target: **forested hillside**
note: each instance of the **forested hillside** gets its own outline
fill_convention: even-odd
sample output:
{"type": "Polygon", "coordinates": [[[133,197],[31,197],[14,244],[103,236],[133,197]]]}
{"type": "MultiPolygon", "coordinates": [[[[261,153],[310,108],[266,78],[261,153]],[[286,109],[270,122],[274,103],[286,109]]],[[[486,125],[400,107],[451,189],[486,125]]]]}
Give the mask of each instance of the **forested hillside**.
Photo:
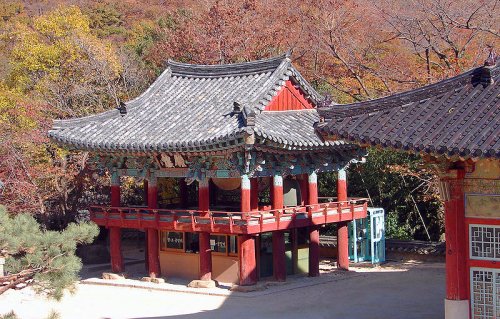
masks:
{"type": "MultiPolygon", "coordinates": [[[[109,179],[89,170],[86,165],[87,154],[71,152],[55,145],[47,139],[46,133],[54,118],[77,117],[115,107],[121,101],[132,99],[148,86],[163,69],[167,59],[196,63],[213,64],[246,61],[273,56],[291,50],[294,64],[319,91],[333,101],[343,103],[374,98],[417,87],[452,76],[483,63],[490,50],[499,49],[500,4],[495,0],[337,0],[172,1],[158,0],[34,0],[30,1],[0,0],[0,204],[7,206],[9,212],[30,212],[52,228],[64,228],[74,217],[77,211],[107,193],[109,179]]],[[[427,239],[424,223],[435,241],[443,231],[442,214],[431,169],[423,166],[419,156],[372,150],[367,164],[351,167],[349,175],[351,195],[371,196],[374,205],[386,208],[389,214],[389,236],[427,239]]],[[[334,176],[322,176],[320,192],[330,196],[334,185],[334,176]]]]}

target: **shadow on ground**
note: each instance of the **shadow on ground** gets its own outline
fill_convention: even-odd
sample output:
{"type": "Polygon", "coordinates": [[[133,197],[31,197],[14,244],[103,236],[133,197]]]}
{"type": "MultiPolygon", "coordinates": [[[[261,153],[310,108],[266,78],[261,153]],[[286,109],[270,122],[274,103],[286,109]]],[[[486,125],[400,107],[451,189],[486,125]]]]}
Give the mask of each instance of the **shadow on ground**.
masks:
{"type": "MultiPolygon", "coordinates": [[[[163,305],[157,296],[149,305],[128,303],[124,304],[122,310],[130,309],[130,316],[119,315],[115,317],[108,311],[108,318],[158,319],[163,318],[198,319],[217,318],[278,318],[379,319],[431,319],[444,317],[445,278],[444,263],[404,264],[389,264],[377,269],[369,269],[357,268],[348,275],[332,276],[336,271],[323,275],[318,282],[304,277],[292,284],[287,284],[279,288],[273,287],[259,293],[251,293],[243,296],[239,293],[227,297],[200,295],[178,292],[160,292],[165,294],[165,302],[163,305]],[[135,307],[153,307],[149,313],[160,314],[169,314],[177,312],[193,312],[185,315],[146,316],[142,317],[136,315],[142,311],[135,307]],[[173,304],[169,297],[175,294],[176,300],[173,304]],[[306,285],[296,285],[299,281],[306,285]],[[220,301],[221,305],[213,310],[220,301]]],[[[140,278],[145,272],[143,244],[130,241],[123,252],[126,270],[132,277],[140,278]]],[[[85,266],[81,274],[82,279],[100,277],[102,272],[109,271],[109,264],[85,266]]],[[[168,283],[183,285],[185,281],[169,278],[168,283]]],[[[120,307],[120,305],[108,304],[106,308],[120,307]]],[[[121,287],[116,289],[134,289],[121,287]]],[[[144,290],[147,295],[149,290],[144,290]]]]}
{"type": "MultiPolygon", "coordinates": [[[[412,267],[405,271],[396,271],[364,272],[357,276],[342,280],[323,283],[312,286],[275,292],[271,295],[264,295],[252,297],[235,297],[231,296],[217,309],[185,315],[146,317],[135,317],[135,319],[183,318],[188,319],[225,318],[328,318],[379,319],[423,318],[428,319],[444,317],[444,296],[445,292],[444,269],[436,263],[437,267],[412,267]]],[[[196,296],[192,295],[192,302],[196,305],[196,296]]]]}

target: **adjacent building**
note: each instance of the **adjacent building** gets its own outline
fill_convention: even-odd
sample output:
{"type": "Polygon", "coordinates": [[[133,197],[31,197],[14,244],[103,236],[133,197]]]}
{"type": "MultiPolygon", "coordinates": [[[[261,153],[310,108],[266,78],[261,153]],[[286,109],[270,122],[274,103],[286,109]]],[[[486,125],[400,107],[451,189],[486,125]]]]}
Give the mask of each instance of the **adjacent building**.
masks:
{"type": "Polygon", "coordinates": [[[491,319],[500,317],[500,83],[498,59],[491,55],[484,66],[443,81],[414,90],[374,100],[346,105],[333,105],[319,110],[319,115],[325,118],[324,122],[318,124],[317,129],[327,140],[356,142],[362,146],[381,147],[422,154],[428,163],[435,165],[440,175],[440,189],[445,208],[446,266],[446,290],[445,311],[447,319],[457,318],[491,319]]]}

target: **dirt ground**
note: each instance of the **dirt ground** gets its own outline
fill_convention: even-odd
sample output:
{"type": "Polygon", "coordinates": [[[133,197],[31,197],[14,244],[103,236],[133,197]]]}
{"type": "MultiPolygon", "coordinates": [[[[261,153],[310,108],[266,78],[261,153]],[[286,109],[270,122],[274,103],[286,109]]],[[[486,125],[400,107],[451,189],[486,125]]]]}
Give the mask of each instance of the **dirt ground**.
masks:
{"type": "Polygon", "coordinates": [[[290,283],[247,294],[239,293],[217,296],[179,292],[87,284],[78,283],[76,295],[67,294],[61,302],[49,301],[34,295],[32,290],[10,291],[0,297],[0,314],[4,314],[12,310],[21,318],[45,318],[52,311],[57,312],[61,318],[134,318],[138,319],[181,318],[191,319],[204,318],[294,318],[391,319],[444,318],[443,302],[445,285],[444,263],[389,263],[379,268],[354,268],[348,273],[328,269],[328,265],[322,267],[325,272],[320,278],[290,278],[290,283]]]}

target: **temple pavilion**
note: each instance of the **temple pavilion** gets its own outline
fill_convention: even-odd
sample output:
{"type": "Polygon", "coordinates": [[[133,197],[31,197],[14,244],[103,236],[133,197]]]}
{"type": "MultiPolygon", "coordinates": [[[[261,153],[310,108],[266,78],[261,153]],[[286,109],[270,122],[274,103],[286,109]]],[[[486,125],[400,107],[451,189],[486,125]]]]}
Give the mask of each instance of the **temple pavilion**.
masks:
{"type": "Polygon", "coordinates": [[[166,69],[143,94],[113,110],[81,118],[55,121],[48,135],[55,141],[70,148],[90,152],[92,164],[97,171],[111,176],[110,205],[90,207],[91,220],[108,229],[112,271],[124,272],[121,242],[122,229],[145,230],[147,237],[146,267],[150,275],[237,283],[251,286],[262,277],[274,276],[276,280],[283,281],[289,273],[307,273],[311,276],[319,276],[319,226],[332,223],[338,224],[338,267],[345,269],[349,268],[348,253],[347,222],[366,216],[366,201],[347,197],[345,169],[350,163],[363,160],[365,152],[362,147],[340,140],[326,141],[316,132],[315,125],[321,120],[316,108],[324,99],[294,68],[287,55],[264,60],[226,65],[193,65],[169,61],[166,69]],[[132,176],[143,180],[147,194],[144,206],[134,206],[121,202],[120,181],[122,176],[132,176]],[[338,172],[338,187],[335,201],[320,203],[318,199],[317,175],[325,172],[338,172]],[[166,180],[173,182],[180,201],[164,202],[157,187],[166,180]]]}
{"type": "Polygon", "coordinates": [[[500,318],[500,70],[498,58],[491,54],[483,66],[449,79],[414,90],[374,100],[346,105],[332,105],[318,111],[326,120],[317,125],[317,129],[327,140],[356,142],[362,146],[375,146],[422,154],[428,163],[435,165],[439,173],[440,191],[445,210],[446,267],[445,319],[487,319],[500,318]]]}

